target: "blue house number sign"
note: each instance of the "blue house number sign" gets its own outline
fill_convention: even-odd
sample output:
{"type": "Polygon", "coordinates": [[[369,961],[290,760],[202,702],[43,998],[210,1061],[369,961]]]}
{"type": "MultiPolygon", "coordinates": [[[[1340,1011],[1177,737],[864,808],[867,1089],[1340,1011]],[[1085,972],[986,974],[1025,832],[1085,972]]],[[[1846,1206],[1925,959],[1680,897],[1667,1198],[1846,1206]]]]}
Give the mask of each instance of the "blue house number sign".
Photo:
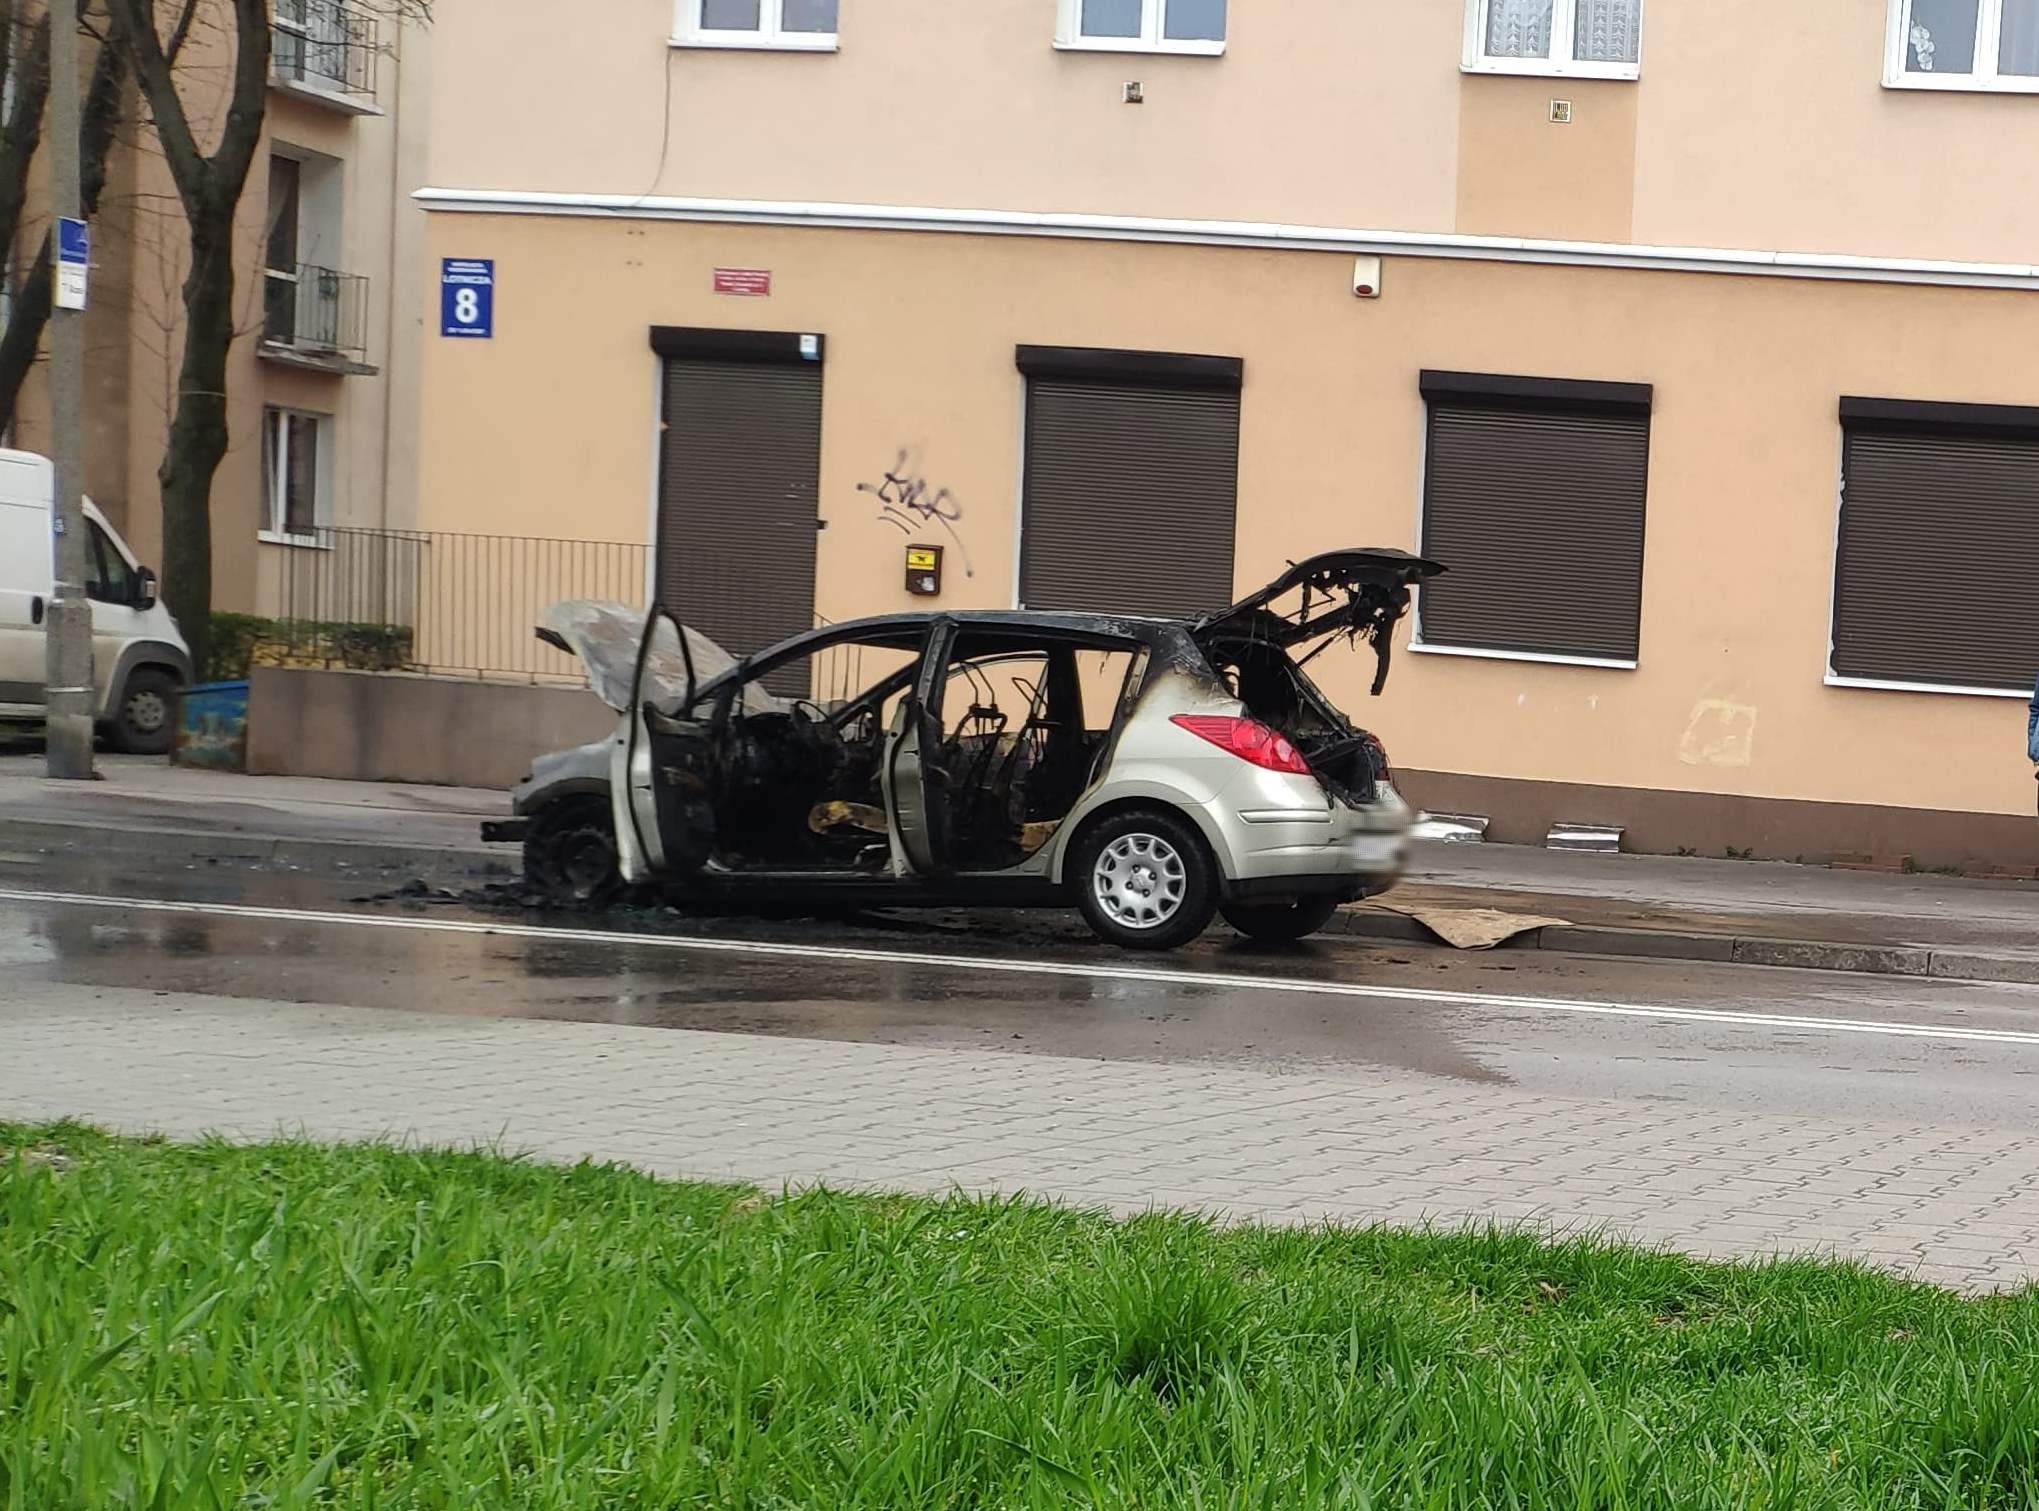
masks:
{"type": "Polygon", "coordinates": [[[494,259],[445,258],[442,263],[442,337],[490,339],[493,334],[494,259]]]}

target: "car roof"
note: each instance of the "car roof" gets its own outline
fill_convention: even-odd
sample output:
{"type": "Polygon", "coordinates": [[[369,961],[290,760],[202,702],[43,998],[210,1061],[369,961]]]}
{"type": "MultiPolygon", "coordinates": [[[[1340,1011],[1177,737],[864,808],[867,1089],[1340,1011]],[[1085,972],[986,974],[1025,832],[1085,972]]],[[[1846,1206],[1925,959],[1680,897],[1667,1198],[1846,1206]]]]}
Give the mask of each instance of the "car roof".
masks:
{"type": "Polygon", "coordinates": [[[1188,621],[1151,616],[1089,612],[1014,610],[926,610],[874,616],[824,625],[769,648],[774,652],[797,641],[848,634],[882,637],[888,630],[903,637],[918,636],[939,620],[967,628],[1005,628],[1145,641],[1170,631],[1186,632],[1188,621]]]}

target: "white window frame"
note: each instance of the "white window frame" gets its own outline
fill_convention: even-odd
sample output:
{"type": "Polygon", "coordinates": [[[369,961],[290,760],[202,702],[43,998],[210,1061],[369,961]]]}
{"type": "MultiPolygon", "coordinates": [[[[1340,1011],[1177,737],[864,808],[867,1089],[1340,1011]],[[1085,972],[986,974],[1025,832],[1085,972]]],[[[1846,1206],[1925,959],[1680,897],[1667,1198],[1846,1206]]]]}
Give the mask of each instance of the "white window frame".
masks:
{"type": "MultiPolygon", "coordinates": [[[[1169,39],[1164,36],[1166,0],[1142,0],[1142,31],[1140,37],[1094,37],[1082,33],[1082,0],[1058,0],[1057,28],[1054,45],[1059,50],[1123,53],[1150,53],[1195,56],[1223,56],[1227,47],[1227,39],[1215,40],[1169,39]]],[[[1229,34],[1233,6],[1228,4],[1226,29],[1229,34]]]]}
{"type": "Polygon", "coordinates": [[[760,0],[760,20],[757,29],[708,29],[702,23],[704,0],[675,0],[675,20],[672,47],[809,52],[839,52],[838,32],[785,31],[782,25],[784,0],[760,0]]]}
{"type": "Polygon", "coordinates": [[[1974,70],[1966,74],[1909,72],[1907,66],[1912,0],[1889,0],[1884,81],[1885,88],[1946,91],[2039,94],[2039,76],[1999,74],[2003,0],[1974,0],[1979,7],[1974,70]]]}
{"type": "Polygon", "coordinates": [[[1577,0],[1553,0],[1550,58],[1489,57],[1484,50],[1490,0],[1465,0],[1466,12],[1462,72],[1548,77],[1634,81],[1640,76],[1648,0],[1639,0],[1637,26],[1638,54],[1636,63],[1575,60],[1577,0]]]}
{"type": "Polygon", "coordinates": [[[285,528],[289,466],[290,418],[311,419],[317,426],[319,454],[314,472],[313,530],[332,525],[334,442],[334,421],[331,415],[279,405],[266,405],[262,411],[263,445],[271,465],[270,474],[262,479],[261,518],[257,533],[258,541],[300,547],[319,547],[318,536],[293,533],[285,528]],[[269,444],[268,429],[278,419],[274,444],[269,444]]]}

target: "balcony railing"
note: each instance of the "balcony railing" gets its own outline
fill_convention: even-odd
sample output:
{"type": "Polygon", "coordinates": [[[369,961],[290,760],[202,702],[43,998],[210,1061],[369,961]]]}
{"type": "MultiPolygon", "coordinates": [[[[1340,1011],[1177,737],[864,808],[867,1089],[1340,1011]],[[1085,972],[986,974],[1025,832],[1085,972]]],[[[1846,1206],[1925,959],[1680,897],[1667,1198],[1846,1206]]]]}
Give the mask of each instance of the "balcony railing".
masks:
{"type": "Polygon", "coordinates": [[[316,93],[336,96],[364,105],[372,104],[376,94],[378,49],[378,23],[375,17],[337,0],[275,0],[272,49],[272,77],[280,83],[316,93]]]}
{"type": "Polygon", "coordinates": [[[265,269],[264,345],[315,358],[324,357],[365,361],[368,281],[364,276],[348,274],[310,264],[300,264],[288,269],[265,269]]]}

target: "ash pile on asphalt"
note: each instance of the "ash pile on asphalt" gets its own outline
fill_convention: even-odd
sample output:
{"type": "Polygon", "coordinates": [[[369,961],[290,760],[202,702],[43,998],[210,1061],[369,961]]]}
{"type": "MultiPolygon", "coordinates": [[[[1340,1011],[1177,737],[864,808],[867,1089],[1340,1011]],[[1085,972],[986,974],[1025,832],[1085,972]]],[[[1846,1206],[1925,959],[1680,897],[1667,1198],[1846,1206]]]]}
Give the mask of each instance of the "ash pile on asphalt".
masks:
{"type": "Polygon", "coordinates": [[[860,934],[896,938],[902,934],[950,938],[977,938],[1004,947],[1096,942],[1074,913],[1054,910],[878,909],[845,907],[833,910],[795,908],[743,910],[690,900],[676,902],[655,888],[632,888],[609,904],[561,904],[545,896],[521,878],[454,889],[413,878],[395,887],[349,899],[358,904],[393,906],[414,912],[451,908],[629,932],[681,932],[741,937],[796,924],[825,929],[836,942],[860,934]]]}

